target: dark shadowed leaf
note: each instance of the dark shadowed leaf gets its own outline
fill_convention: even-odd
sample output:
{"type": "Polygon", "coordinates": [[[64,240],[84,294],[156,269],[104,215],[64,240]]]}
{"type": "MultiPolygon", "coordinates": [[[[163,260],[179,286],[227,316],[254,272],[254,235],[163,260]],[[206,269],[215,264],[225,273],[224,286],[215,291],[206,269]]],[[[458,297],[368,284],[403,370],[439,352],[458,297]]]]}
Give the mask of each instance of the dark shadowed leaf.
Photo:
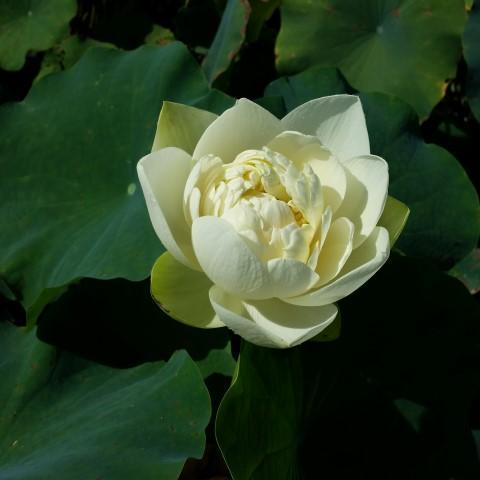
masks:
{"type": "Polygon", "coordinates": [[[447,480],[451,478],[477,479],[480,469],[468,423],[468,413],[474,397],[479,394],[480,340],[479,307],[458,281],[418,261],[394,255],[390,262],[362,288],[340,303],[342,314],[342,333],[339,340],[327,343],[307,343],[287,351],[271,350],[244,343],[233,383],[219,409],[216,428],[219,444],[235,480],[282,480],[326,478],[331,479],[357,478],[402,480],[407,479],[447,480]]]}
{"type": "Polygon", "coordinates": [[[281,4],[281,0],[250,0],[249,2],[252,10],[248,24],[247,31],[247,41],[257,41],[265,22],[270,19],[273,13],[281,4]]]}
{"type": "Polygon", "coordinates": [[[202,330],[184,325],[172,319],[160,310],[151,297],[149,281],[133,282],[119,279],[107,281],[84,279],[77,284],[71,285],[66,294],[45,309],[38,321],[38,335],[41,340],[92,360],[116,367],[129,367],[150,361],[167,360],[176,350],[185,349],[196,362],[206,376],[215,373],[229,376],[233,373],[234,361],[230,352],[229,334],[227,329],[202,330]]]}
{"type": "Polygon", "coordinates": [[[240,49],[245,38],[247,25],[250,14],[251,8],[247,0],[228,0],[222,18],[220,25],[203,63],[203,68],[210,84],[222,73],[226,70],[240,49]]]}
{"type": "Polygon", "coordinates": [[[467,95],[469,100],[470,106],[477,120],[480,121],[480,51],[479,47],[480,41],[480,6],[477,1],[469,15],[463,38],[464,54],[468,67],[467,95]]]}
{"type": "Polygon", "coordinates": [[[458,263],[450,270],[450,274],[462,281],[469,290],[471,294],[477,294],[480,290],[480,249],[476,248],[468,255],[458,263]]]}
{"type": "Polygon", "coordinates": [[[280,6],[281,0],[250,0],[250,5],[253,9],[248,22],[247,33],[247,39],[249,42],[253,42],[257,40],[266,21],[269,20],[275,10],[280,6]]]}

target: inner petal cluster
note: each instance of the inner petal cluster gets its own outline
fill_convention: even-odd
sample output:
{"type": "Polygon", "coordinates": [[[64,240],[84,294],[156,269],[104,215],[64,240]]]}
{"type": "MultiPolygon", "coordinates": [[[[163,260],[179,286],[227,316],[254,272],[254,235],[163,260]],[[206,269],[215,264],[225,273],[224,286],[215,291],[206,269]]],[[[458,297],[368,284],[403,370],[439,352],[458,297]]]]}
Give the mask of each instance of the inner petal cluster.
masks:
{"type": "Polygon", "coordinates": [[[246,150],[239,154],[232,163],[224,164],[220,158],[212,155],[207,155],[201,158],[194,168],[185,189],[185,213],[187,220],[192,221],[201,216],[216,216],[227,220],[242,237],[259,258],[266,261],[276,258],[288,258],[298,260],[315,268],[319,251],[319,244],[324,237],[328,228],[329,216],[325,214],[324,201],[320,179],[308,163],[296,164],[284,155],[265,147],[261,150],[246,150]]]}

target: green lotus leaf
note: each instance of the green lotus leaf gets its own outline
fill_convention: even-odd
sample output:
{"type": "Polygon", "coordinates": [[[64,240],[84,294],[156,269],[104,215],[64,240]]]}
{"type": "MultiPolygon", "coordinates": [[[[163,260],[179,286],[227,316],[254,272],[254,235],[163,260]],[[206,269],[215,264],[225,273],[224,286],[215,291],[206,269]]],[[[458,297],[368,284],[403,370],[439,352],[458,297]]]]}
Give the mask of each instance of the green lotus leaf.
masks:
{"type": "Polygon", "coordinates": [[[464,54],[468,67],[467,94],[471,108],[477,120],[480,121],[480,52],[478,47],[480,40],[480,6],[477,1],[474,9],[470,12],[463,38],[464,54]]]}
{"type": "Polygon", "coordinates": [[[217,440],[233,478],[237,480],[289,480],[293,478],[318,478],[319,472],[325,478],[462,478],[462,472],[470,471],[472,479],[480,474],[480,467],[468,425],[468,415],[479,386],[480,354],[478,348],[480,337],[479,306],[459,281],[418,260],[393,254],[391,259],[364,287],[340,302],[342,313],[342,333],[339,340],[325,343],[308,342],[296,348],[281,351],[258,347],[245,342],[242,346],[232,385],[220,405],[216,421],[217,440]],[[427,414],[428,422],[421,421],[427,414]]]}
{"type": "Polygon", "coordinates": [[[243,0],[228,0],[218,30],[205,58],[203,64],[203,68],[210,84],[222,73],[226,70],[240,49],[245,38],[247,25],[251,10],[249,3],[243,0]]]}
{"type": "Polygon", "coordinates": [[[73,66],[89,48],[96,47],[114,48],[113,44],[98,41],[90,38],[83,39],[78,36],[70,36],[53,46],[53,48],[46,53],[42,61],[40,70],[34,81],[34,83],[39,81],[44,76],[64,70],[73,66]]]}
{"type": "Polygon", "coordinates": [[[474,250],[452,268],[449,273],[460,280],[467,287],[471,294],[477,294],[480,290],[480,249],[476,248],[474,250]]]}
{"type": "Polygon", "coordinates": [[[372,151],[388,160],[390,171],[390,183],[389,192],[392,196],[406,204],[410,210],[410,216],[406,225],[396,244],[397,248],[408,255],[430,258],[444,268],[448,268],[464,257],[476,246],[480,233],[480,206],[477,192],[460,163],[446,150],[434,144],[426,144],[419,135],[416,116],[408,106],[399,100],[379,94],[369,94],[361,96],[366,115],[372,151]]]}
{"type": "Polygon", "coordinates": [[[202,457],[205,444],[204,430],[210,418],[210,403],[209,396],[198,369],[185,351],[176,352],[168,362],[147,363],[136,368],[117,370],[84,360],[40,342],[33,331],[28,333],[4,323],[0,323],[0,402],[2,409],[0,420],[0,477],[4,480],[39,480],[59,476],[71,480],[83,480],[87,478],[144,479],[177,479],[187,457],[202,457]]]}
{"type": "Polygon", "coordinates": [[[75,15],[77,8],[76,0],[1,0],[0,5],[0,68],[7,70],[20,70],[24,64],[26,55],[30,51],[39,51],[46,50],[53,46],[55,42],[68,32],[68,24],[75,15]]]}
{"type": "Polygon", "coordinates": [[[363,1],[339,0],[283,0],[281,9],[282,24],[276,47],[278,69],[284,73],[296,73],[315,64],[338,67],[352,86],[363,92],[381,92],[395,95],[413,106],[421,118],[427,117],[435,104],[444,96],[446,80],[454,77],[461,54],[461,39],[466,17],[464,0],[367,0],[363,1]]]}
{"type": "Polygon", "coordinates": [[[281,4],[281,0],[251,0],[249,1],[251,8],[251,13],[247,28],[247,38],[250,42],[258,40],[263,27],[266,21],[270,19],[274,12],[281,4]]]}
{"type": "Polygon", "coordinates": [[[168,100],[186,104],[203,101],[215,104],[218,100],[208,100],[210,91],[200,69],[185,47],[178,43],[172,43],[164,47],[147,46],[127,53],[113,49],[89,49],[75,66],[64,72],[46,77],[36,84],[23,102],[0,107],[0,162],[2,174],[0,180],[0,274],[29,310],[44,290],[60,287],[78,278],[87,277],[105,279],[119,277],[135,280],[147,278],[154,261],[164,251],[151,226],[136,173],[136,162],[151,150],[162,101],[168,100]]]}

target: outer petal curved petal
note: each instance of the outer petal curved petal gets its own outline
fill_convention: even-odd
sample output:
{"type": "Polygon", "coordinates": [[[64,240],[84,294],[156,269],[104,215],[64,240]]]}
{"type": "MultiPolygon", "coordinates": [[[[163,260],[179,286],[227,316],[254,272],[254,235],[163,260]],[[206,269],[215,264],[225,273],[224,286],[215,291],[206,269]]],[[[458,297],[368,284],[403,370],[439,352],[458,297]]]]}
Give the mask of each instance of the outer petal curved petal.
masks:
{"type": "Polygon", "coordinates": [[[210,300],[214,309],[218,316],[225,325],[247,340],[257,345],[276,348],[288,348],[299,344],[316,336],[334,320],[338,311],[335,305],[329,305],[321,307],[300,307],[287,304],[277,299],[258,301],[243,301],[229,294],[215,285],[210,291],[210,300]]]}
{"type": "Polygon", "coordinates": [[[153,152],[168,147],[178,147],[190,154],[192,154],[199,139],[206,129],[218,116],[210,112],[189,106],[172,102],[164,101],[159,117],[155,136],[152,148],[153,152]]]}
{"type": "Polygon", "coordinates": [[[292,296],[305,291],[315,284],[318,279],[318,275],[306,265],[301,262],[289,259],[277,259],[264,263],[257,257],[229,222],[221,218],[210,216],[205,216],[197,219],[193,222],[192,231],[193,246],[198,260],[205,273],[213,282],[224,290],[238,297],[246,299],[266,299],[274,297],[292,296]]]}
{"type": "Polygon", "coordinates": [[[266,145],[268,148],[281,154],[293,161],[293,156],[297,153],[299,149],[311,144],[321,144],[321,143],[318,137],[313,135],[307,135],[298,131],[284,131],[275,137],[266,145]]]}
{"type": "Polygon", "coordinates": [[[268,273],[265,266],[248,247],[240,236],[226,220],[211,216],[204,216],[195,220],[192,225],[192,233],[193,247],[200,265],[212,282],[220,286],[227,291],[245,298],[268,298],[270,291],[268,283],[268,273]]]}
{"type": "Polygon", "coordinates": [[[267,261],[267,267],[269,275],[269,280],[271,297],[282,298],[297,295],[307,291],[315,285],[320,277],[309,267],[305,263],[293,259],[282,258],[267,261]]]}
{"type": "Polygon", "coordinates": [[[193,270],[180,263],[169,253],[165,252],[156,260],[151,273],[151,293],[161,309],[174,319],[191,326],[202,328],[215,328],[224,326],[215,313],[209,300],[209,290],[213,285],[203,272],[193,270]]]}
{"type": "Polygon", "coordinates": [[[144,195],[152,224],[158,237],[169,252],[180,262],[192,268],[199,268],[192,247],[190,230],[185,219],[183,211],[183,192],[192,164],[191,157],[184,151],[174,147],[170,147],[152,153],[143,157],[137,164],[137,172],[144,195]]]}
{"type": "Polygon", "coordinates": [[[314,135],[342,161],[352,157],[371,153],[369,139],[364,114],[359,97],[350,95],[333,95],[309,101],[296,108],[283,118],[281,122],[284,130],[295,130],[308,135],[314,135]]]}
{"type": "Polygon", "coordinates": [[[376,227],[368,239],[358,248],[353,251],[338,278],[331,283],[325,286],[301,296],[291,298],[283,299],[284,301],[295,305],[310,306],[318,306],[327,305],[337,301],[345,297],[353,292],[361,286],[377,272],[386,261],[389,255],[389,235],[387,230],[382,227],[376,227]]]}
{"type": "Polygon", "coordinates": [[[315,287],[319,287],[325,285],[337,276],[344,266],[352,251],[352,246],[354,231],[354,225],[349,219],[342,217],[335,220],[331,226],[322,249],[321,249],[316,268],[316,272],[318,273],[320,278],[315,287]]]}
{"type": "Polygon", "coordinates": [[[376,226],[384,208],[387,197],[389,177],[387,162],[382,158],[372,155],[358,157],[352,158],[343,163],[347,174],[347,188],[345,198],[336,214],[337,217],[346,217],[353,221],[355,228],[355,233],[353,243],[353,248],[356,248],[363,243],[376,226]]]}
{"type": "Polygon", "coordinates": [[[205,131],[194,150],[193,157],[195,161],[207,154],[212,154],[220,157],[224,163],[232,162],[239,153],[248,149],[260,149],[281,131],[280,121],[266,110],[253,102],[246,99],[240,99],[232,108],[228,109],[213,122],[205,131]]]}

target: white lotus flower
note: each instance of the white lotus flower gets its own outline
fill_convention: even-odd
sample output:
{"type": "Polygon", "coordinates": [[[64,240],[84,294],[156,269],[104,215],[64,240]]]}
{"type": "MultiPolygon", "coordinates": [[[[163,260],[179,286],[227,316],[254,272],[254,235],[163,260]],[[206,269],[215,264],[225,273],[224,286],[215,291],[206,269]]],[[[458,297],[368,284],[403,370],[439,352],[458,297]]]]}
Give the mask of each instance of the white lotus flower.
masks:
{"type": "Polygon", "coordinates": [[[390,248],[406,222],[409,208],[388,196],[388,166],[384,160],[370,153],[368,133],[360,100],[357,96],[337,95],[313,100],[298,107],[281,120],[249,100],[242,99],[219,116],[190,107],[166,102],[160,115],[153,151],[139,161],[137,169],[152,223],[159,238],[167,250],[157,261],[152,272],[152,293],[162,307],[173,317],[190,325],[207,328],[227,326],[247,340],[260,345],[283,348],[296,345],[317,335],[335,319],[338,311],[335,303],[363,285],[387,260],[390,248]]]}

